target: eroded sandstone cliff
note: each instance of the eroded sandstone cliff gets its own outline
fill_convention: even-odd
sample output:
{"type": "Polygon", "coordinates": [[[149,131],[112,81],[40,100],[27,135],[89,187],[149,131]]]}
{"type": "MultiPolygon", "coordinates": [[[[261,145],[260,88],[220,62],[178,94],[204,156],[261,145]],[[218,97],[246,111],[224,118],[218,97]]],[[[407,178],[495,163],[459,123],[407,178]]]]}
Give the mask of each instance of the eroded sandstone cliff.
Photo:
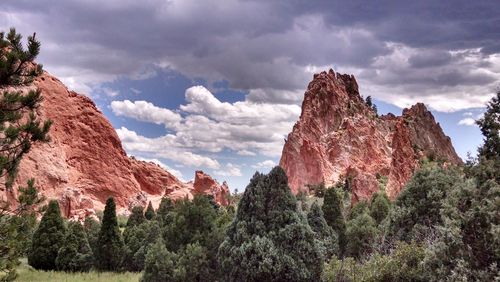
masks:
{"type": "MultiPolygon", "coordinates": [[[[37,87],[42,91],[43,101],[38,112],[41,119],[51,119],[53,123],[50,133],[51,142],[35,144],[21,162],[19,169],[19,175],[13,190],[9,192],[5,191],[0,196],[12,202],[19,185],[25,185],[28,178],[34,178],[41,193],[50,199],[59,199],[64,216],[81,218],[103,208],[107,197],[114,196],[119,213],[127,213],[130,207],[137,204],[144,205],[151,200],[156,206],[164,195],[175,199],[190,198],[199,190],[214,190],[213,186],[201,187],[195,190],[192,183],[184,183],[170,173],[154,163],[141,161],[128,157],[121,144],[120,140],[111,124],[91,100],[87,97],[68,90],[61,81],[45,72],[30,87],[37,87]]],[[[217,193],[230,193],[226,186],[214,192],[215,199],[223,204],[224,196],[217,193]]]]}
{"type": "Polygon", "coordinates": [[[419,103],[408,109],[404,109],[402,116],[388,115],[378,116],[374,110],[365,103],[358,90],[358,85],[354,76],[336,73],[331,71],[316,74],[309,84],[303,100],[301,115],[285,142],[280,163],[287,173],[290,186],[295,194],[301,190],[307,190],[309,185],[324,183],[328,186],[334,184],[340,179],[347,179],[351,185],[353,201],[369,198],[374,192],[378,191],[380,182],[386,182],[386,191],[390,198],[394,198],[419,166],[421,160],[425,157],[442,160],[454,164],[462,162],[455,152],[450,139],[444,133],[424,104],[419,103]]]}

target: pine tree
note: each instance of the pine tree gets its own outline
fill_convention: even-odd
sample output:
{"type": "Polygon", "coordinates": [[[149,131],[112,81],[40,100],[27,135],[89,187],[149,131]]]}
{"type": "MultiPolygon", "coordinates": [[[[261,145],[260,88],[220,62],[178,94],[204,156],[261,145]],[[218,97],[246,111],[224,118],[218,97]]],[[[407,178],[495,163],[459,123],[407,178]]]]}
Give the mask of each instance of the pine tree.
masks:
{"type": "Polygon", "coordinates": [[[360,201],[354,204],[351,209],[348,216],[348,220],[351,220],[364,213],[368,213],[369,211],[369,205],[367,201],[365,200],[360,200],[360,201]]]}
{"type": "Polygon", "coordinates": [[[56,261],[56,266],[58,270],[74,272],[85,272],[89,271],[93,264],[93,254],[87,239],[83,226],[78,222],[71,222],[68,227],[64,241],[63,246],[59,249],[56,261]]]}
{"type": "Polygon", "coordinates": [[[40,224],[33,237],[32,244],[28,258],[28,263],[36,269],[47,270],[53,270],[57,268],[55,263],[59,249],[63,244],[65,233],[65,228],[63,220],[61,216],[59,205],[55,199],[49,202],[48,208],[41,220],[40,224]]]}
{"type": "Polygon", "coordinates": [[[144,215],[147,220],[151,220],[155,218],[156,215],[153,207],[151,202],[150,200],[148,206],[144,215]]]}
{"type": "Polygon", "coordinates": [[[295,198],[291,193],[285,172],[280,167],[276,167],[267,175],[256,173],[250,181],[239,204],[236,217],[229,228],[225,240],[220,246],[218,257],[223,281],[319,281],[323,265],[321,253],[315,243],[314,233],[307,223],[307,219],[298,212],[295,198]]]}
{"type": "Polygon", "coordinates": [[[175,263],[177,259],[176,253],[169,252],[165,246],[164,242],[160,237],[151,247],[146,256],[144,272],[140,280],[142,282],[174,281],[175,269],[175,263]]]}
{"type": "Polygon", "coordinates": [[[484,143],[479,149],[479,155],[488,159],[496,159],[500,158],[500,91],[495,94],[497,95],[487,104],[487,109],[483,117],[476,122],[479,126],[482,133],[484,137],[484,143]]]}
{"type": "Polygon", "coordinates": [[[345,236],[346,229],[345,220],[342,212],[343,204],[342,196],[338,190],[340,190],[332,187],[327,189],[325,193],[324,202],[322,208],[324,215],[326,221],[338,235],[339,249],[339,255],[342,256],[345,250],[346,239],[345,236]]]}
{"type": "Polygon", "coordinates": [[[338,236],[328,224],[324,218],[323,212],[321,208],[317,202],[314,202],[307,216],[308,222],[311,228],[315,233],[315,237],[317,241],[317,244],[321,251],[325,259],[329,259],[333,255],[338,253],[338,236]]]}
{"type": "Polygon", "coordinates": [[[375,221],[379,224],[386,218],[389,212],[391,207],[391,203],[385,192],[381,191],[380,192],[374,193],[371,200],[370,207],[370,214],[375,221]]]}
{"type": "Polygon", "coordinates": [[[160,203],[159,207],[157,211],[157,219],[160,223],[163,226],[169,223],[169,214],[174,208],[174,204],[171,199],[167,197],[163,197],[160,203]]]}
{"type": "Polygon", "coordinates": [[[100,270],[115,271],[119,270],[121,265],[122,257],[123,243],[118,225],[116,214],[116,206],[113,198],[111,196],[106,202],[101,228],[99,234],[97,245],[97,251],[95,255],[96,261],[96,268],[100,270]]]}
{"type": "Polygon", "coordinates": [[[17,198],[18,205],[16,209],[11,210],[7,202],[0,202],[0,242],[2,242],[0,245],[0,281],[11,281],[15,280],[17,276],[16,269],[19,263],[19,258],[28,255],[32,244],[32,239],[37,223],[37,216],[43,209],[38,208],[46,199],[38,194],[37,189],[34,185],[34,179],[29,179],[27,187],[18,187],[19,194],[17,198]]]}
{"type": "Polygon", "coordinates": [[[435,165],[429,165],[417,171],[412,177],[398,196],[388,217],[388,239],[396,240],[400,240],[408,242],[415,241],[420,242],[426,239],[434,233],[435,228],[443,223],[443,219],[440,212],[443,207],[443,201],[456,183],[463,181],[463,177],[458,171],[451,168],[446,169],[435,165]]]}
{"type": "MultiPolygon", "coordinates": [[[[39,53],[41,44],[35,39],[35,35],[28,37],[27,50],[22,45],[22,36],[13,28],[6,34],[0,31],[0,133],[2,137],[0,143],[0,176],[3,180],[6,189],[10,190],[17,174],[17,168],[22,158],[30,149],[32,144],[36,142],[44,142],[49,140],[48,133],[51,124],[49,120],[42,122],[37,118],[37,110],[42,99],[40,90],[30,90],[25,93],[21,91],[5,91],[7,87],[23,85],[28,85],[38,76],[42,73],[42,66],[32,63],[39,53]]],[[[12,210],[7,202],[0,200],[0,239],[2,247],[0,247],[0,280],[7,282],[16,278],[16,266],[20,257],[26,250],[36,217],[32,212],[21,209],[12,210]]],[[[28,182],[28,188],[34,186],[28,182]]],[[[18,199],[21,204],[23,199],[18,199]]]]}
{"type": "Polygon", "coordinates": [[[87,238],[87,239],[92,250],[92,253],[95,255],[97,251],[97,244],[99,236],[99,234],[101,226],[99,222],[93,218],[91,217],[86,217],[84,223],[84,228],[87,238]]]}
{"type": "Polygon", "coordinates": [[[141,224],[145,221],[144,210],[145,209],[141,206],[136,206],[132,208],[132,210],[131,214],[129,217],[127,221],[127,228],[134,226],[137,226],[141,224]]]}
{"type": "Polygon", "coordinates": [[[348,221],[346,231],[346,237],[348,238],[346,248],[346,254],[355,258],[360,258],[364,255],[369,254],[372,250],[375,239],[377,235],[378,231],[375,220],[366,212],[358,215],[354,218],[348,221]]]}
{"type": "Polygon", "coordinates": [[[367,96],[365,101],[367,106],[372,107],[373,105],[371,96],[367,96]]]}
{"type": "Polygon", "coordinates": [[[211,281],[207,278],[210,278],[209,263],[207,256],[207,250],[197,242],[192,244],[188,244],[179,257],[176,266],[176,270],[175,277],[177,281],[188,282],[207,281],[211,281]]]}
{"type": "MultiPolygon", "coordinates": [[[[6,187],[10,189],[17,173],[17,168],[23,155],[29,151],[32,143],[39,141],[48,141],[48,133],[51,123],[50,121],[41,122],[37,117],[36,112],[42,99],[40,90],[31,90],[26,93],[19,91],[4,91],[0,97],[0,133],[3,137],[0,143],[0,177],[6,176],[6,187]]],[[[26,85],[30,84],[34,78],[42,73],[42,69],[41,65],[35,65],[31,64],[39,53],[40,47],[40,43],[35,39],[35,35],[28,37],[28,45],[26,51],[22,45],[21,35],[16,33],[15,29],[12,28],[6,36],[4,32],[0,32],[0,89],[7,86],[26,85]]]]}
{"type": "Polygon", "coordinates": [[[151,245],[155,243],[161,236],[161,229],[159,223],[154,220],[150,221],[144,221],[141,225],[127,227],[124,233],[124,260],[123,267],[129,271],[143,271],[146,255],[151,245]]]}
{"type": "Polygon", "coordinates": [[[217,217],[217,211],[212,204],[209,198],[202,195],[195,195],[192,201],[186,199],[176,202],[175,208],[171,215],[172,215],[170,223],[164,227],[164,240],[168,249],[175,252],[181,249],[188,244],[198,241],[202,246],[207,246],[212,239],[209,236],[215,227],[215,221],[217,217]]]}

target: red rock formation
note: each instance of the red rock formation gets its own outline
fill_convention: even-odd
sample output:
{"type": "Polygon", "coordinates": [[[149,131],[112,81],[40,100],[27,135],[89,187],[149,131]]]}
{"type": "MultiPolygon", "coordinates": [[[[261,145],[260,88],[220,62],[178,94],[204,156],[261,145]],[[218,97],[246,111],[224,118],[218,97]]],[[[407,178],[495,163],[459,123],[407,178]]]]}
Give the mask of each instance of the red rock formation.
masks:
{"type": "Polygon", "coordinates": [[[341,178],[350,180],[353,193],[353,200],[366,199],[379,189],[379,182],[383,179],[387,179],[386,192],[393,199],[419,166],[420,159],[431,156],[455,164],[462,162],[455,152],[449,137],[445,136],[441,128],[432,115],[423,104],[419,103],[408,109],[403,110],[402,116],[398,117],[391,114],[379,117],[363,100],[358,91],[358,86],[354,76],[336,73],[331,70],[315,75],[305,94],[300,118],[294,126],[285,143],[280,163],[287,173],[291,189],[295,193],[303,189],[308,190],[307,186],[324,182],[328,186],[333,184],[341,178]]]}
{"type": "Polygon", "coordinates": [[[195,195],[196,194],[201,194],[212,195],[216,201],[222,205],[227,206],[229,203],[229,197],[230,193],[226,182],[224,181],[221,185],[215,180],[211,177],[202,171],[195,171],[195,179],[193,185],[195,195]]]}
{"type": "Polygon", "coordinates": [[[136,160],[127,156],[113,127],[90,98],[68,90],[59,80],[45,72],[34,83],[33,87],[38,87],[42,92],[43,100],[38,113],[41,119],[51,119],[53,123],[50,133],[51,142],[35,144],[21,162],[18,177],[12,192],[0,192],[0,197],[12,201],[15,196],[18,185],[25,185],[28,178],[35,178],[37,187],[48,199],[59,199],[64,214],[69,217],[80,217],[104,208],[107,197],[114,196],[119,212],[126,213],[130,205],[145,204],[151,199],[157,204],[163,195],[175,199],[192,197],[191,193],[193,189],[189,184],[182,182],[167,171],[155,164],[136,160]]]}

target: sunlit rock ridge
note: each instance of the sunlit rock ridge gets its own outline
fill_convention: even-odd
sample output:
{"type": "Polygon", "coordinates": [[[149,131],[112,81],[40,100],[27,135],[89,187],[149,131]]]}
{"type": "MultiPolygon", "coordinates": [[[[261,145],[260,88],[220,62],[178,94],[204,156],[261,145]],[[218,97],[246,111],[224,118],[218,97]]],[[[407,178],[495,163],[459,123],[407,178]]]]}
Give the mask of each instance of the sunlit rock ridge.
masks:
{"type": "Polygon", "coordinates": [[[323,183],[327,186],[332,185],[342,178],[350,180],[353,202],[369,198],[372,194],[380,189],[380,184],[386,183],[385,189],[390,198],[394,199],[419,166],[422,159],[427,158],[443,161],[450,164],[458,164],[462,162],[456,153],[449,137],[445,135],[431,113],[424,104],[418,103],[410,108],[404,109],[401,117],[390,114],[378,116],[374,109],[365,102],[358,90],[358,85],[354,76],[336,73],[331,71],[315,74],[305,93],[300,117],[289,134],[283,148],[280,164],[286,171],[292,191],[296,193],[302,190],[307,190],[308,186],[323,183]]]}

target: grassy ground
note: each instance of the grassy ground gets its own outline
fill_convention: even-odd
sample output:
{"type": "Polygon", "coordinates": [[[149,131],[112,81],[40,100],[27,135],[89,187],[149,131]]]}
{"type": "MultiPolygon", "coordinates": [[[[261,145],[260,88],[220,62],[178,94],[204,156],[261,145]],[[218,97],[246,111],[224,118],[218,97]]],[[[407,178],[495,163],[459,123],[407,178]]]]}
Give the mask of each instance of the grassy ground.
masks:
{"type": "Polygon", "coordinates": [[[94,272],[94,271],[87,273],[71,273],[48,271],[39,271],[35,270],[28,265],[25,259],[23,259],[21,264],[18,268],[18,276],[16,281],[50,281],[56,282],[69,281],[73,282],[86,281],[93,281],[120,282],[131,281],[138,282],[141,275],[140,273],[130,273],[132,272],[116,273],[106,272],[102,273],[94,272]]]}

